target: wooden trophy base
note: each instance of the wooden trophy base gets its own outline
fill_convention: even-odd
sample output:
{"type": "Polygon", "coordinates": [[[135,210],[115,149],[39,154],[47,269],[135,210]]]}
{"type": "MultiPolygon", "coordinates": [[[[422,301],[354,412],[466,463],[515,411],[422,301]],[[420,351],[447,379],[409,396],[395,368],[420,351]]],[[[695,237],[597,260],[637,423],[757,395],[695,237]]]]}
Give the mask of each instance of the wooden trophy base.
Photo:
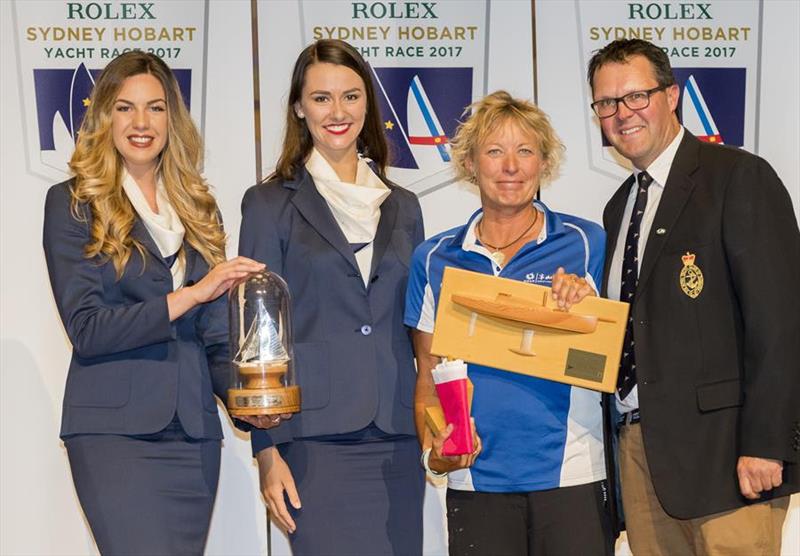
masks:
{"type": "Polygon", "coordinates": [[[229,389],[227,404],[229,413],[234,416],[261,415],[268,415],[299,412],[301,401],[300,390],[299,386],[288,386],[290,387],[255,389],[246,388],[242,389],[229,389]]]}
{"type": "Polygon", "coordinates": [[[266,363],[250,363],[240,365],[238,371],[244,382],[244,389],[229,388],[227,406],[230,414],[235,416],[258,415],[269,415],[287,413],[295,413],[300,411],[300,386],[283,386],[283,378],[287,370],[287,365],[283,363],[274,364],[266,363]]]}

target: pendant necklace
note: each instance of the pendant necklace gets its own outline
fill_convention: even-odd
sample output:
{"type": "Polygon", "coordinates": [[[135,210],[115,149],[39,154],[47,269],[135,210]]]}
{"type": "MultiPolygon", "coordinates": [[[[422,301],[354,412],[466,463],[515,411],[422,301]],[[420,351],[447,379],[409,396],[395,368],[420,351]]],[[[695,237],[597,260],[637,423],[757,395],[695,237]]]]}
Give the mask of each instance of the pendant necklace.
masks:
{"type": "Polygon", "coordinates": [[[506,257],[501,251],[513,245],[523,238],[535,225],[537,223],[539,211],[534,208],[534,218],[531,224],[515,239],[509,243],[503,246],[495,246],[485,241],[482,231],[482,220],[477,224],[478,237],[481,243],[486,247],[492,250],[490,256],[498,266],[502,266],[506,257]]]}

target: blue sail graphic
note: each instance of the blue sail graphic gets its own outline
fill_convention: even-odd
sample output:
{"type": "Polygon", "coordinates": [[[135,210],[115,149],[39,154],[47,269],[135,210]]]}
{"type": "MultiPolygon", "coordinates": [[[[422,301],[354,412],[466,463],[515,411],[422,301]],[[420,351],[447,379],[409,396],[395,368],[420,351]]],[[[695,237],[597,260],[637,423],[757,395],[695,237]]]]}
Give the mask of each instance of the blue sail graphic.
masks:
{"type": "Polygon", "coordinates": [[[451,161],[447,146],[448,138],[443,130],[419,77],[415,75],[410,84],[407,100],[408,128],[409,132],[408,140],[415,158],[420,166],[428,164],[420,164],[421,160],[434,164],[451,161]]]}
{"type": "Polygon", "coordinates": [[[454,134],[464,110],[472,102],[472,68],[436,68],[392,67],[384,68],[374,67],[373,78],[384,124],[384,131],[391,147],[391,166],[399,169],[422,170],[430,175],[448,168],[451,156],[449,140],[454,134]]]}
{"type": "Polygon", "coordinates": [[[716,143],[723,143],[723,139],[700,89],[693,75],[689,75],[684,86],[684,90],[682,106],[682,123],[688,130],[700,139],[707,142],[716,143]]]}

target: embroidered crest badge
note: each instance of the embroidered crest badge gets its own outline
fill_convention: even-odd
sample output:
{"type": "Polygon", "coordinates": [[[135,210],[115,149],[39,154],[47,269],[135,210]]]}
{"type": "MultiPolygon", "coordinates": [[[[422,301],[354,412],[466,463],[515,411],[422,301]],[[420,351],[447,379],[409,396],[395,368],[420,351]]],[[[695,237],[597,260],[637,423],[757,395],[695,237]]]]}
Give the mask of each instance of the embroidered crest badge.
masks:
{"type": "Polygon", "coordinates": [[[698,297],[702,291],[704,284],[704,278],[701,269],[695,263],[696,255],[687,251],[682,257],[683,267],[680,273],[679,280],[682,291],[688,296],[693,299],[698,297]]]}

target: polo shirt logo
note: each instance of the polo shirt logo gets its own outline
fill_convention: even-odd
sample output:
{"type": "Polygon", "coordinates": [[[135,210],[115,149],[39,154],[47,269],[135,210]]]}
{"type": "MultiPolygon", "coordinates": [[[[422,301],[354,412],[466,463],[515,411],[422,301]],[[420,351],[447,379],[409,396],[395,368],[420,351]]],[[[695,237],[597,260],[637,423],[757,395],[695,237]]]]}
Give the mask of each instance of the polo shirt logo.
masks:
{"type": "Polygon", "coordinates": [[[525,275],[525,279],[523,281],[526,283],[530,283],[549,286],[552,282],[553,275],[540,272],[530,272],[525,275]]]}

